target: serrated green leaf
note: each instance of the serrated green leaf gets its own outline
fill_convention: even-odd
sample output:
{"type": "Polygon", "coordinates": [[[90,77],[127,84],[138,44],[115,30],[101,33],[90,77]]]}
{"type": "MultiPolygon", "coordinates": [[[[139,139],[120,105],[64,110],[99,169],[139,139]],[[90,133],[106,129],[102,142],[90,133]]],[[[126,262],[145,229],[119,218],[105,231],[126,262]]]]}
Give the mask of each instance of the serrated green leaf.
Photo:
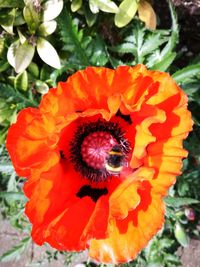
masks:
{"type": "Polygon", "coordinates": [[[24,194],[22,193],[24,192],[9,192],[3,191],[1,192],[0,193],[0,198],[2,198],[8,200],[17,201],[21,201],[26,202],[27,200],[24,194]]]}
{"type": "Polygon", "coordinates": [[[91,54],[90,59],[91,65],[98,66],[104,66],[108,61],[108,57],[107,57],[103,42],[103,41],[98,35],[97,38],[91,42],[90,43],[87,47],[88,47],[88,51],[91,51],[91,54]]]}
{"type": "Polygon", "coordinates": [[[54,20],[50,21],[43,22],[39,27],[39,30],[38,31],[41,36],[47,36],[51,34],[55,31],[57,26],[57,22],[54,20]]]}
{"type": "Polygon", "coordinates": [[[27,41],[22,44],[19,45],[16,50],[15,58],[15,71],[18,73],[22,72],[28,67],[31,62],[34,55],[35,49],[36,48],[27,42],[29,41],[27,41]]]}
{"type": "Polygon", "coordinates": [[[72,12],[75,12],[81,8],[82,4],[82,0],[72,0],[71,7],[72,12]]]}
{"type": "Polygon", "coordinates": [[[171,34],[167,44],[163,49],[161,53],[161,57],[163,57],[167,55],[172,51],[175,50],[177,44],[179,39],[179,28],[177,16],[175,9],[171,1],[172,0],[168,0],[170,11],[171,16],[172,20],[171,34]]]}
{"type": "Polygon", "coordinates": [[[26,70],[24,71],[23,72],[18,74],[15,79],[14,81],[14,85],[15,89],[25,91],[28,89],[28,76],[26,70]]]}
{"type": "Polygon", "coordinates": [[[143,57],[152,53],[160,46],[164,43],[168,41],[167,37],[166,37],[160,33],[162,32],[156,31],[151,34],[148,35],[146,39],[145,37],[144,43],[142,47],[142,52],[141,52],[143,57]]]}
{"type": "Polygon", "coordinates": [[[149,267],[161,267],[161,262],[157,262],[159,263],[150,263],[146,266],[149,267]]]}
{"type": "Polygon", "coordinates": [[[119,9],[115,3],[113,1],[109,0],[89,0],[90,7],[92,7],[92,9],[91,9],[93,13],[98,13],[95,11],[100,10],[101,10],[105,12],[113,13],[117,13],[119,10],[119,9]]]}
{"type": "Polygon", "coordinates": [[[172,20],[171,34],[167,38],[167,43],[162,50],[157,50],[148,58],[147,65],[149,67],[152,69],[154,69],[162,71],[166,71],[170,66],[174,60],[176,56],[176,54],[175,49],[178,42],[179,36],[179,31],[177,17],[175,10],[171,2],[171,0],[168,0],[170,9],[170,12],[172,20]]]}
{"type": "Polygon", "coordinates": [[[76,66],[76,69],[80,69],[87,66],[92,65],[100,66],[105,65],[108,59],[106,48],[104,41],[96,34],[92,36],[85,36],[84,32],[81,28],[79,31],[76,21],[72,19],[69,13],[64,9],[62,14],[58,19],[58,25],[60,30],[61,38],[64,45],[62,50],[67,52],[69,56],[68,59],[68,63],[71,63],[71,66],[76,66]]]}
{"type": "Polygon", "coordinates": [[[182,246],[187,247],[189,243],[189,239],[187,234],[186,234],[185,230],[182,225],[178,222],[176,222],[174,229],[174,233],[177,240],[182,246]]]}
{"type": "Polygon", "coordinates": [[[111,50],[115,52],[117,52],[121,54],[129,53],[133,53],[134,49],[135,49],[135,45],[131,42],[125,42],[120,45],[112,47],[110,47],[110,51],[111,50]]]}
{"type": "Polygon", "coordinates": [[[58,19],[58,25],[60,29],[61,39],[62,40],[64,44],[64,48],[62,49],[65,51],[70,51],[72,56],[74,59],[74,61],[77,61],[84,66],[86,66],[90,65],[89,60],[87,57],[85,48],[83,48],[83,41],[82,43],[83,37],[83,32],[82,30],[78,30],[78,27],[74,20],[73,21],[70,15],[67,11],[68,10],[64,9],[61,15],[58,19]]]}
{"type": "Polygon", "coordinates": [[[166,71],[172,63],[174,60],[176,56],[176,53],[174,52],[169,53],[171,54],[167,54],[164,58],[163,57],[161,61],[153,65],[151,68],[153,70],[166,71]]]}
{"type": "Polygon", "coordinates": [[[7,162],[3,163],[4,162],[0,162],[1,163],[0,168],[0,172],[5,174],[9,174],[9,175],[13,173],[14,171],[13,165],[11,163],[7,162]]]}
{"type": "Polygon", "coordinates": [[[200,201],[196,200],[197,199],[188,198],[182,197],[184,198],[173,197],[167,196],[169,197],[165,197],[164,200],[167,206],[172,206],[170,207],[178,208],[182,206],[194,204],[196,204],[200,203],[200,201]]]}
{"type": "Polygon", "coordinates": [[[61,66],[59,57],[55,49],[48,41],[43,38],[39,37],[37,41],[37,51],[41,59],[47,64],[55,68],[59,69],[61,66]]]}
{"type": "Polygon", "coordinates": [[[115,14],[115,19],[114,17],[115,25],[118,27],[123,27],[129,23],[134,17],[137,11],[138,7],[138,1],[136,0],[123,0],[119,7],[119,9],[118,13],[115,14]]]}
{"type": "MultiPolygon", "coordinates": [[[[167,43],[168,39],[166,31],[158,30],[157,30],[153,32],[149,30],[146,29],[142,23],[138,21],[134,21],[134,23],[128,29],[128,30],[124,32],[129,34],[124,38],[124,42],[122,44],[112,47],[109,48],[109,50],[116,52],[120,54],[124,54],[128,53],[134,57],[130,65],[132,65],[140,63],[146,64],[147,66],[151,68],[155,63],[160,63],[161,58],[160,53],[160,48],[162,47],[163,43],[167,43]]],[[[169,61],[165,60],[167,61],[163,62],[163,68],[169,61]]]]}
{"type": "Polygon", "coordinates": [[[13,106],[17,105],[16,106],[18,111],[19,110],[25,107],[30,106],[38,106],[38,103],[35,101],[26,97],[13,87],[7,83],[6,84],[1,82],[0,85],[0,99],[2,99],[13,106]]]}
{"type": "Polygon", "coordinates": [[[14,171],[10,176],[7,186],[7,192],[16,192],[18,191],[17,186],[16,175],[14,171]]]}
{"type": "Polygon", "coordinates": [[[8,123],[9,125],[10,119],[11,117],[14,111],[14,110],[9,107],[11,106],[4,101],[6,100],[0,99],[0,124],[1,126],[5,126],[6,127],[8,123]]]}
{"type": "Polygon", "coordinates": [[[185,83],[190,82],[192,78],[193,78],[200,73],[200,63],[192,65],[190,65],[180,70],[179,70],[172,75],[172,76],[177,83],[181,84],[185,83]]]}
{"type": "Polygon", "coordinates": [[[61,12],[63,8],[63,0],[50,0],[46,1],[42,7],[43,11],[43,21],[49,21],[55,19],[61,12]]]}
{"type": "Polygon", "coordinates": [[[29,237],[24,238],[18,245],[13,246],[10,250],[6,251],[3,255],[0,256],[0,262],[8,262],[13,260],[17,260],[19,259],[21,254],[26,250],[31,241],[31,238],[29,237]]]}

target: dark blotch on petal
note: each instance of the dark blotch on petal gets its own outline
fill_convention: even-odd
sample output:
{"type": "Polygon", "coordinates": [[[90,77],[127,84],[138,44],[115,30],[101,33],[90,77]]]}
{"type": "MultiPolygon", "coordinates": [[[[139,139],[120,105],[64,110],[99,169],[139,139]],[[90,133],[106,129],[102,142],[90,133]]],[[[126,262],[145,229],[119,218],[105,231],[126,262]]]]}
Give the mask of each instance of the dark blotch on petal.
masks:
{"type": "Polygon", "coordinates": [[[62,159],[66,159],[63,151],[61,149],[60,154],[60,158],[62,159]]]}
{"type": "Polygon", "coordinates": [[[120,117],[121,118],[126,122],[129,124],[132,124],[132,121],[130,115],[125,115],[120,112],[120,110],[118,110],[118,113],[117,111],[116,116],[120,117]]]}
{"type": "Polygon", "coordinates": [[[82,198],[86,196],[92,197],[91,198],[94,202],[98,202],[97,201],[102,195],[106,195],[108,192],[107,188],[93,188],[88,185],[83,185],[85,186],[81,187],[79,191],[76,195],[77,196],[80,198],[82,198]]]}

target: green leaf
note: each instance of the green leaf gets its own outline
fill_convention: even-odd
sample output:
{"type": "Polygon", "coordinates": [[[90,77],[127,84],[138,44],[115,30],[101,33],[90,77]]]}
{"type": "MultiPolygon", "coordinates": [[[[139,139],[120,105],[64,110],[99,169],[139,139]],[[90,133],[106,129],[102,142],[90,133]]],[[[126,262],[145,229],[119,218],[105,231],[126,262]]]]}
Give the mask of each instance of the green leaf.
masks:
{"type": "Polygon", "coordinates": [[[33,62],[32,61],[28,67],[28,72],[34,76],[36,78],[40,77],[39,76],[39,69],[36,63],[33,62]]]}
{"type": "Polygon", "coordinates": [[[167,70],[174,60],[176,56],[176,54],[175,49],[179,39],[179,30],[177,16],[174,8],[172,4],[171,0],[168,0],[170,11],[171,16],[172,20],[171,35],[170,35],[167,43],[164,47],[160,52],[158,55],[157,53],[158,57],[156,61],[155,59],[152,65],[151,63],[151,68],[154,69],[156,69],[162,71],[167,71],[167,70]]]}
{"type": "Polygon", "coordinates": [[[86,8],[83,4],[82,9],[83,9],[87,24],[89,27],[93,26],[97,19],[97,17],[98,15],[91,12],[91,11],[87,6],[86,8]]]}
{"type": "Polygon", "coordinates": [[[9,175],[13,173],[14,171],[13,165],[9,162],[3,162],[5,163],[1,162],[0,163],[1,163],[0,168],[0,172],[5,174],[9,174],[9,175]]]}
{"type": "Polygon", "coordinates": [[[98,10],[101,10],[105,12],[113,13],[117,13],[119,10],[119,9],[115,3],[113,1],[109,0],[89,0],[89,4],[92,12],[97,14],[98,10]]]}
{"type": "Polygon", "coordinates": [[[16,13],[16,9],[14,7],[12,10],[8,11],[8,12],[3,9],[0,12],[0,23],[2,28],[10,34],[13,35],[13,25],[16,13]]]}
{"type": "Polygon", "coordinates": [[[46,1],[42,7],[43,11],[43,21],[49,21],[55,19],[61,12],[63,8],[63,0],[50,0],[46,1]]]}
{"type": "Polygon", "coordinates": [[[37,28],[38,28],[40,20],[40,13],[36,11],[33,1],[27,1],[27,3],[23,10],[23,12],[24,18],[28,26],[30,33],[33,34],[35,33],[37,28]]]}
{"type": "Polygon", "coordinates": [[[9,63],[5,60],[0,60],[0,72],[4,72],[5,71],[10,67],[9,63]]]}
{"type": "Polygon", "coordinates": [[[122,27],[128,24],[134,17],[137,11],[138,7],[138,1],[136,0],[123,0],[119,7],[119,11],[120,12],[116,13],[114,21],[115,21],[115,25],[118,27],[122,27]]]}
{"type": "Polygon", "coordinates": [[[65,8],[61,15],[58,19],[58,24],[60,31],[62,41],[64,45],[62,50],[68,52],[67,66],[70,62],[73,68],[78,69],[83,68],[90,65],[101,66],[105,65],[108,60],[105,43],[96,33],[92,36],[85,36],[83,30],[78,28],[77,21],[73,20],[65,8]]]}
{"type": "Polygon", "coordinates": [[[45,80],[49,79],[49,72],[50,74],[49,66],[45,64],[45,66],[44,64],[40,71],[40,79],[41,81],[45,81],[45,80]]]}
{"type": "Polygon", "coordinates": [[[15,64],[14,63],[15,71],[18,73],[22,72],[28,67],[31,62],[34,55],[35,49],[35,47],[34,47],[26,41],[22,44],[21,44],[17,47],[15,56],[14,60],[15,64]]]}
{"type": "Polygon", "coordinates": [[[89,5],[90,9],[93,14],[97,14],[99,11],[98,5],[96,4],[95,0],[89,0],[89,5]]]}
{"type": "Polygon", "coordinates": [[[0,8],[22,8],[24,6],[24,2],[21,0],[13,0],[15,1],[11,0],[0,0],[0,8]]]}
{"type": "Polygon", "coordinates": [[[20,110],[28,106],[38,106],[38,103],[32,99],[30,99],[26,97],[13,87],[6,83],[0,83],[0,99],[3,99],[6,103],[11,105],[12,108],[16,106],[17,110],[20,110]]]}
{"type": "Polygon", "coordinates": [[[175,50],[177,44],[179,40],[179,28],[177,16],[176,12],[171,0],[168,0],[170,11],[170,13],[172,20],[171,34],[167,44],[162,51],[161,55],[163,58],[163,56],[168,54],[172,52],[171,51],[175,50]]]}
{"type": "Polygon", "coordinates": [[[78,27],[77,25],[72,19],[70,15],[67,11],[65,8],[61,15],[58,19],[58,25],[60,29],[61,39],[63,41],[64,45],[63,50],[68,51],[70,51],[71,56],[74,58],[74,61],[78,61],[81,65],[86,66],[90,65],[89,60],[87,57],[85,47],[83,47],[83,30],[78,31],[78,27]]]}
{"type": "Polygon", "coordinates": [[[3,262],[7,262],[15,260],[19,260],[19,259],[21,255],[28,247],[31,241],[31,238],[29,237],[27,237],[23,239],[19,244],[12,247],[11,249],[6,252],[0,257],[0,261],[3,262]]]}
{"type": "Polygon", "coordinates": [[[57,69],[59,69],[61,66],[59,57],[55,49],[48,41],[43,38],[39,37],[37,41],[37,51],[41,59],[47,64],[57,69]]]}
{"type": "Polygon", "coordinates": [[[25,91],[28,89],[28,76],[26,70],[24,71],[23,72],[18,74],[15,79],[14,81],[14,85],[15,89],[25,91]]]}
{"type": "Polygon", "coordinates": [[[17,31],[19,36],[19,40],[21,44],[22,44],[26,42],[26,38],[17,27],[17,31]]]}
{"type": "Polygon", "coordinates": [[[178,208],[182,206],[194,204],[196,204],[200,203],[200,201],[196,200],[197,199],[187,198],[182,198],[167,196],[169,197],[165,197],[164,200],[167,206],[172,206],[170,207],[178,208]]]}
{"type": "Polygon", "coordinates": [[[179,84],[183,84],[189,82],[191,82],[193,78],[195,78],[198,74],[199,76],[200,70],[200,63],[197,64],[191,65],[190,65],[180,70],[179,70],[172,75],[172,76],[177,83],[179,84]]]}
{"type": "Polygon", "coordinates": [[[141,53],[144,58],[145,56],[155,52],[155,50],[159,48],[163,43],[168,42],[168,39],[162,31],[158,30],[157,31],[151,32],[149,30],[148,34],[143,41],[144,42],[142,48],[141,53]]]}
{"type": "Polygon", "coordinates": [[[32,60],[34,54],[35,48],[31,45],[29,44],[27,40],[22,44],[20,44],[19,41],[12,43],[8,50],[7,55],[8,62],[9,62],[12,67],[14,67],[16,72],[19,73],[24,71],[28,66],[32,60]]]}
{"type": "Polygon", "coordinates": [[[170,65],[171,65],[174,60],[176,56],[176,54],[177,53],[173,52],[169,54],[166,54],[166,56],[162,58],[163,59],[159,62],[153,65],[151,68],[153,70],[166,71],[170,65]]]}
{"type": "Polygon", "coordinates": [[[50,21],[43,22],[39,27],[39,31],[38,29],[40,35],[43,36],[47,36],[51,34],[55,31],[57,26],[57,22],[54,20],[50,21]]]}
{"type": "Polygon", "coordinates": [[[90,61],[91,65],[102,66],[103,66],[108,62],[108,58],[106,53],[103,41],[98,35],[88,46],[87,48],[88,54],[89,59],[90,57],[90,61]],[[89,53],[89,52],[91,52],[90,56],[89,53]]]}
{"type": "Polygon", "coordinates": [[[1,57],[4,50],[5,42],[5,40],[1,35],[0,40],[0,55],[1,57]]]}
{"type": "Polygon", "coordinates": [[[0,130],[0,145],[1,145],[5,144],[5,140],[7,135],[7,128],[4,128],[0,130]]]}
{"type": "Polygon", "coordinates": [[[185,230],[179,222],[176,222],[174,229],[174,233],[177,240],[182,246],[187,247],[189,243],[189,239],[185,231],[185,230]]]}
{"type": "Polygon", "coordinates": [[[21,26],[21,25],[25,24],[25,20],[24,19],[23,14],[20,9],[16,9],[16,13],[15,18],[13,25],[16,26],[21,26]]]}
{"type": "Polygon", "coordinates": [[[130,58],[130,55],[134,56],[133,60],[130,65],[138,64],[139,63],[143,63],[150,67],[158,60],[156,59],[160,59],[160,47],[165,43],[169,40],[168,39],[166,35],[167,33],[166,31],[158,30],[152,32],[144,27],[144,24],[139,21],[134,21],[127,29],[125,32],[125,37],[123,43],[119,45],[114,47],[110,47],[109,50],[116,52],[120,54],[130,54],[129,56],[130,58]]]}
{"type": "Polygon", "coordinates": [[[9,192],[4,191],[0,192],[0,198],[7,200],[16,201],[21,201],[26,202],[27,200],[23,192],[9,192]]]}
{"type": "Polygon", "coordinates": [[[15,8],[14,8],[10,10],[8,9],[9,10],[5,9],[7,10],[4,9],[0,10],[0,24],[6,26],[12,26],[14,21],[15,15],[16,11],[15,13],[15,8]]]}
{"type": "Polygon", "coordinates": [[[38,92],[42,94],[46,94],[48,92],[49,88],[47,84],[46,83],[39,80],[36,80],[35,85],[35,87],[37,91],[38,92]]]}
{"type": "Polygon", "coordinates": [[[7,184],[7,192],[16,192],[18,191],[17,186],[16,176],[15,172],[14,172],[10,175],[9,180],[7,184]]]}
{"type": "Polygon", "coordinates": [[[15,113],[15,109],[11,108],[11,106],[4,101],[6,100],[0,99],[0,124],[6,127],[6,126],[10,124],[12,117],[13,114],[15,113]]]}
{"type": "Polygon", "coordinates": [[[75,12],[81,8],[82,4],[82,0],[72,0],[71,7],[72,12],[75,12]]]}
{"type": "Polygon", "coordinates": [[[12,35],[13,35],[13,25],[8,26],[4,25],[1,25],[2,28],[7,32],[12,35]]]}
{"type": "Polygon", "coordinates": [[[15,58],[16,52],[19,46],[19,40],[16,41],[10,45],[10,47],[8,49],[7,55],[7,59],[10,65],[14,68],[15,68],[15,58]]]}

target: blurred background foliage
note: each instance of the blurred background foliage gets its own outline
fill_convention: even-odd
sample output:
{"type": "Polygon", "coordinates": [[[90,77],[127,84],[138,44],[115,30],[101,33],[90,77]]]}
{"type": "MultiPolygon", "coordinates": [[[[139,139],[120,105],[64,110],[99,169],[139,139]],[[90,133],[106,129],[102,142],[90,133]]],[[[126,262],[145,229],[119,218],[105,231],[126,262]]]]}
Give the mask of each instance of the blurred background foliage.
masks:
{"type": "MultiPolygon", "coordinates": [[[[30,231],[30,225],[24,214],[24,207],[26,199],[22,192],[23,178],[17,177],[12,166],[5,148],[5,141],[7,130],[10,124],[16,120],[17,113],[23,108],[31,106],[37,106],[42,96],[59,81],[65,81],[67,77],[76,71],[90,65],[115,68],[119,65],[134,65],[140,63],[146,64],[149,69],[169,72],[187,94],[189,98],[189,106],[195,123],[194,130],[185,142],[185,146],[189,153],[189,157],[184,160],[183,174],[177,178],[177,183],[169,190],[169,196],[165,198],[166,206],[166,222],[163,228],[141,253],[135,261],[124,265],[137,267],[142,266],[155,267],[164,266],[169,267],[182,265],[176,251],[181,246],[186,247],[191,238],[199,238],[200,190],[199,176],[200,150],[200,55],[194,55],[187,64],[180,68],[178,62],[183,55],[183,51],[178,49],[180,24],[179,26],[176,13],[171,1],[167,1],[170,14],[171,28],[161,29],[162,14],[156,14],[150,1],[144,0],[90,0],[86,1],[78,0],[0,0],[0,139],[0,197],[2,218],[9,220],[12,226],[25,237],[16,245],[0,256],[0,261],[4,262],[19,259],[21,254],[31,246],[30,231]]],[[[58,258],[58,254],[62,254],[66,267],[71,261],[74,254],[62,253],[47,248],[45,255],[40,263],[49,262],[58,258]]],[[[30,266],[34,266],[31,259],[30,266]]],[[[89,262],[84,264],[89,266],[89,262]]]]}

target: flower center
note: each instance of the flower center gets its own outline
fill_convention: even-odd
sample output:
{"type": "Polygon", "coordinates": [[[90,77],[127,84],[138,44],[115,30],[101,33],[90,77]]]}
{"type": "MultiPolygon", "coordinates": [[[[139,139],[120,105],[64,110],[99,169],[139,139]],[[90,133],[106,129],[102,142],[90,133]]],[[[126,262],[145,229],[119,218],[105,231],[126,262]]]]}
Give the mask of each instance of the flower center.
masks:
{"type": "Polygon", "coordinates": [[[114,146],[118,144],[117,140],[110,134],[106,132],[101,131],[97,131],[97,132],[92,133],[85,137],[81,146],[81,152],[83,160],[87,163],[87,165],[95,169],[103,169],[105,166],[106,159],[108,156],[109,152],[114,146]]]}
{"type": "Polygon", "coordinates": [[[71,143],[70,147],[71,160],[74,165],[75,169],[80,172],[83,177],[88,179],[93,182],[102,182],[106,180],[113,175],[118,175],[121,170],[123,162],[126,156],[130,149],[129,146],[129,142],[125,139],[124,134],[117,123],[104,121],[105,120],[100,120],[88,123],[84,123],[78,127],[76,132],[74,138],[71,143]]]}

